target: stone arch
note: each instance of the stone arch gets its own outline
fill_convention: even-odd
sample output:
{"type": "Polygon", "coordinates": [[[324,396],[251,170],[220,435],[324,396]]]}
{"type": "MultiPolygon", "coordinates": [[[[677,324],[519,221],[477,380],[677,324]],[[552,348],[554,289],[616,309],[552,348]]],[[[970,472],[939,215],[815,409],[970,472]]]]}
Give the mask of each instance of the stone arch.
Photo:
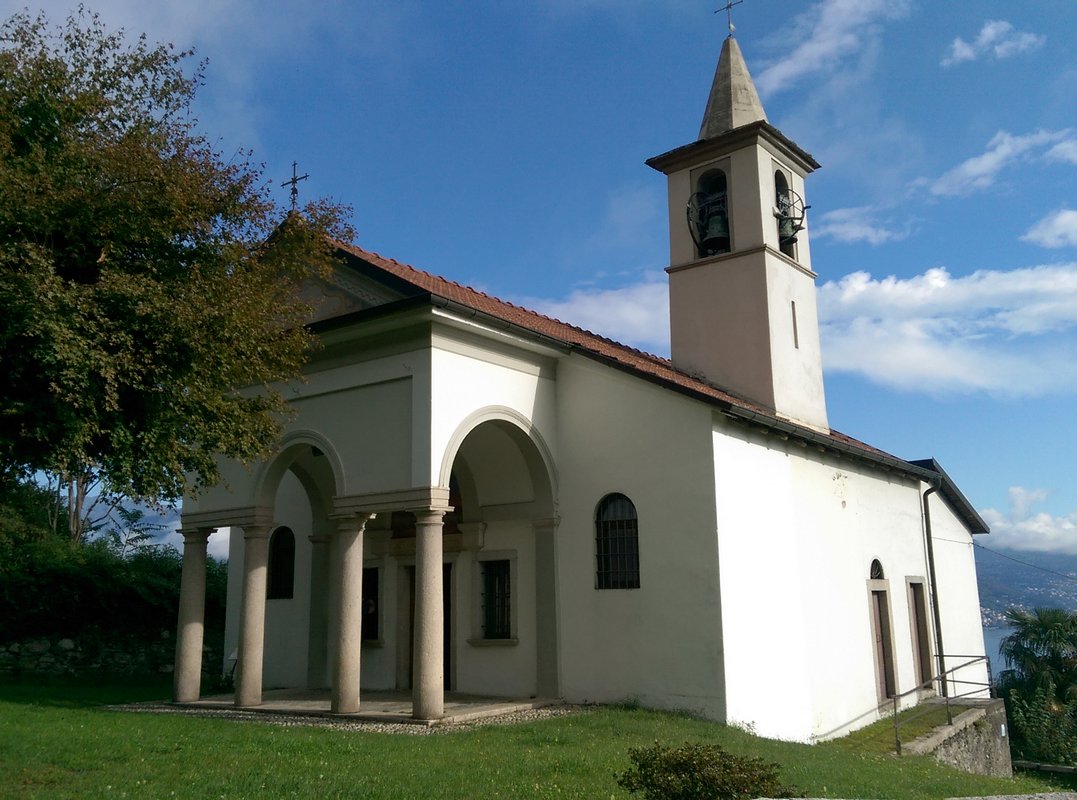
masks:
{"type": "MultiPolygon", "coordinates": [[[[531,421],[515,410],[504,406],[489,406],[472,413],[459,424],[446,446],[439,473],[439,486],[447,486],[461,448],[468,436],[483,424],[494,423],[514,441],[523,457],[536,493],[534,499],[536,507],[544,510],[545,515],[553,516],[556,510],[557,478],[555,463],[549,448],[541,434],[531,421]]],[[[474,481],[469,477],[466,482],[474,486],[474,481]]],[[[465,488],[462,481],[461,490],[465,488]]]]}
{"type": "Polygon", "coordinates": [[[345,478],[341,459],[329,439],[315,430],[303,429],[288,432],[281,440],[274,455],[261,464],[254,475],[254,505],[276,525],[285,524],[295,530],[295,592],[289,599],[268,598],[263,625],[264,644],[263,681],[267,687],[297,686],[320,687],[327,684],[329,657],[329,571],[328,540],[334,529],[332,517],[334,497],[342,492],[345,478]],[[295,644],[306,640],[306,649],[295,644]]]}
{"type": "Polygon", "coordinates": [[[332,497],[343,493],[345,478],[343,464],[334,447],[326,437],[314,430],[307,429],[290,432],[283,437],[274,456],[263,463],[259,469],[254,482],[254,505],[261,508],[272,508],[279,485],[286,472],[291,470],[303,485],[311,499],[312,504],[317,503],[321,512],[329,514],[332,508],[332,497]]]}
{"type": "Polygon", "coordinates": [[[455,600],[461,610],[457,617],[462,636],[453,635],[457,689],[497,695],[559,697],[558,614],[556,599],[556,473],[550,449],[531,421],[512,409],[498,406],[476,410],[457,427],[445,450],[439,474],[440,485],[447,486],[454,477],[462,507],[461,527],[466,537],[453,565],[455,600]]]}

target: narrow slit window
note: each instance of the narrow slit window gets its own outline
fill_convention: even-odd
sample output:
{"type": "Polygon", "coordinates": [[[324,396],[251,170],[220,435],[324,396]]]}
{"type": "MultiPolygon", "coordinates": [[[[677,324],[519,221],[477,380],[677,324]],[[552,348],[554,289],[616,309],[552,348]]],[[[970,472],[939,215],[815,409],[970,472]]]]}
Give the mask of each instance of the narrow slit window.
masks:
{"type": "Polygon", "coordinates": [[[794,348],[799,350],[799,341],[797,317],[796,306],[795,301],[791,301],[791,306],[792,328],[794,348]]]}

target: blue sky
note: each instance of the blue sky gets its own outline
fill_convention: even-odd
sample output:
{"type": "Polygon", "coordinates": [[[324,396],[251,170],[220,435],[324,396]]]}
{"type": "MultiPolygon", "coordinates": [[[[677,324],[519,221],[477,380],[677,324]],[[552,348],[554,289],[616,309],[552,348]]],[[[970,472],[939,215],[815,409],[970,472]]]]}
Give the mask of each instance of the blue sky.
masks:
{"type": "MultiPolygon", "coordinates": [[[[747,0],[733,10],[737,36],[771,122],[822,163],[807,184],[813,265],[817,272],[831,426],[904,458],[937,457],[993,527],[986,545],[1077,552],[1077,54],[1077,1],[952,3],[905,0],[747,0]]],[[[248,147],[274,184],[288,178],[293,158],[310,178],[301,185],[302,197],[325,196],[353,205],[359,245],[654,352],[668,354],[665,274],[668,261],[664,178],[642,162],[695,138],[727,22],[717,0],[548,0],[454,3],[355,0],[304,4],[248,0],[188,0],[182,3],[105,0],[93,6],[109,24],[197,50],[209,62],[197,109],[203,126],[226,155],[248,147]]],[[[38,6],[59,22],[71,4],[49,2],[38,6]]],[[[0,0],[5,16],[21,5],[0,0]]]]}

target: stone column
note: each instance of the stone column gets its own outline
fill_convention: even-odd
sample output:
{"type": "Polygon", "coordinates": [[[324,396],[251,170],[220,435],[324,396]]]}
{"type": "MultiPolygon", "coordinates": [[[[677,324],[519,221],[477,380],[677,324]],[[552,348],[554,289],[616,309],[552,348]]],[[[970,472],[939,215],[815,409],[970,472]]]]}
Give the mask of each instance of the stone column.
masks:
{"type": "Polygon", "coordinates": [[[269,527],[265,525],[252,525],[244,527],[244,572],[240,619],[240,631],[236,677],[235,705],[241,707],[261,705],[262,696],[262,680],[269,527]]]}
{"type": "Polygon", "coordinates": [[[441,718],[444,714],[444,618],[443,595],[443,510],[424,509],[416,511],[416,569],[413,678],[413,716],[418,719],[429,720],[441,718]]]}
{"type": "Polygon", "coordinates": [[[337,564],[339,575],[338,614],[338,640],[334,665],[331,698],[331,712],[339,714],[354,713],[359,710],[359,698],[361,647],[363,547],[365,524],[374,516],[370,514],[361,514],[339,521],[336,534],[337,564]]]}
{"type": "Polygon", "coordinates": [[[202,667],[207,549],[208,538],[214,528],[181,531],[184,539],[174,678],[174,702],[187,703],[199,700],[202,667]]]}

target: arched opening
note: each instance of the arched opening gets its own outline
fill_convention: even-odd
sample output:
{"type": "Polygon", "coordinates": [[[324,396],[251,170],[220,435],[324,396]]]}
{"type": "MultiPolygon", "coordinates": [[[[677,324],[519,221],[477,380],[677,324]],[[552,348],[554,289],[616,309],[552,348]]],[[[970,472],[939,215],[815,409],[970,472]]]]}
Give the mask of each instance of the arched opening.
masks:
{"type": "Polygon", "coordinates": [[[455,628],[447,639],[452,654],[453,687],[458,691],[492,695],[558,697],[557,616],[554,587],[554,484],[540,443],[514,419],[491,415],[468,428],[452,457],[449,484],[451,501],[457,507],[444,523],[447,560],[451,561],[453,594],[451,599],[455,628]]]}
{"type": "Polygon", "coordinates": [[[730,222],[727,198],[727,177],[721,169],[711,169],[702,174],[696,184],[696,190],[690,199],[688,207],[688,224],[700,258],[731,252],[731,237],[730,222]]]}
{"type": "MultiPolygon", "coordinates": [[[[264,465],[257,477],[255,497],[259,515],[273,521],[268,543],[262,662],[262,685],[263,689],[304,687],[323,688],[329,685],[329,540],[334,527],[330,518],[333,497],[340,491],[339,462],[329,445],[320,438],[299,434],[286,439],[275,457],[264,465]]],[[[226,654],[238,650],[244,557],[247,545],[239,529],[234,530],[231,553],[236,580],[230,580],[226,629],[226,654]]]]}
{"type": "Polygon", "coordinates": [[[799,222],[796,218],[795,201],[785,174],[780,170],[775,170],[776,220],[778,231],[778,241],[781,252],[791,258],[795,257],[796,236],[799,230],[799,222]]]}

